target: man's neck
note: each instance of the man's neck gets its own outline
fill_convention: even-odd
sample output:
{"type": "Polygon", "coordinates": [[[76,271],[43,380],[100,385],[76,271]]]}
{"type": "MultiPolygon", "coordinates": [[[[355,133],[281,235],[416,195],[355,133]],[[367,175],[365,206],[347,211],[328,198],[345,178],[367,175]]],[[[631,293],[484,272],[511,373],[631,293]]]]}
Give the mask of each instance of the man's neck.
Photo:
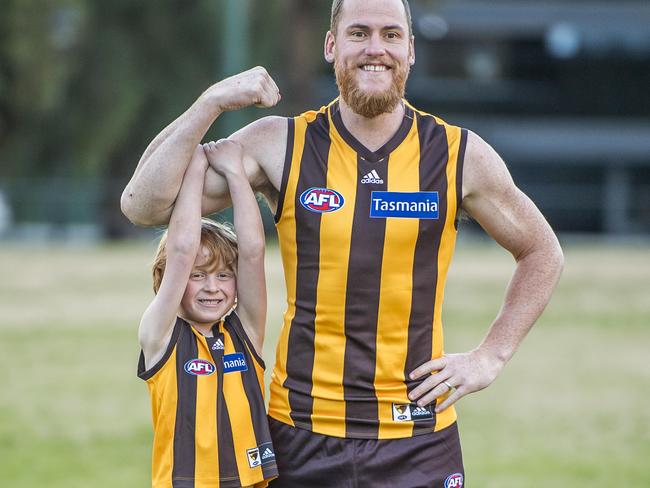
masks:
{"type": "Polygon", "coordinates": [[[398,130],[403,120],[405,110],[403,103],[399,103],[393,112],[385,113],[373,118],[367,118],[355,113],[340,97],[339,106],[342,120],[347,130],[362,144],[371,151],[376,151],[389,141],[398,130]]]}

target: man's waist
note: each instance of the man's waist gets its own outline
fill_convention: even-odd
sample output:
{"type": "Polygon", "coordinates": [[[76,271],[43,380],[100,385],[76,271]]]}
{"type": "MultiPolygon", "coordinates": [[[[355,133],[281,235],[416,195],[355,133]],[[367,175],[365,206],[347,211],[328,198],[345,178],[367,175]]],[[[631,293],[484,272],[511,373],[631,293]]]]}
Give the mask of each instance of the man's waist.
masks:
{"type": "Polygon", "coordinates": [[[322,396],[323,391],[307,392],[287,388],[274,380],[271,384],[271,393],[269,414],[272,418],[296,427],[331,436],[363,439],[404,438],[445,428],[455,421],[456,415],[453,407],[439,414],[434,412],[435,404],[419,407],[407,398],[405,384],[401,382],[401,388],[393,387],[374,394],[334,395],[330,392],[330,397],[322,396]]]}

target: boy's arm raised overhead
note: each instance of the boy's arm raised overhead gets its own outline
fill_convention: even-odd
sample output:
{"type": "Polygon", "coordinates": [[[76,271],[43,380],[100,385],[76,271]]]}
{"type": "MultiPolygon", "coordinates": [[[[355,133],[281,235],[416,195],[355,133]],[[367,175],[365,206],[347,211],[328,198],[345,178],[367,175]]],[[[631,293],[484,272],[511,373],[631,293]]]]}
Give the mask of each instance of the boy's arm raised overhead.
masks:
{"type": "Polygon", "coordinates": [[[257,201],[247,178],[243,164],[243,150],[240,144],[231,140],[222,140],[202,145],[212,168],[224,177],[228,185],[233,206],[234,224],[238,245],[237,286],[237,312],[248,335],[260,356],[262,351],[266,318],[266,291],[264,265],[265,242],[264,231],[257,201]]]}
{"type": "Polygon", "coordinates": [[[139,329],[139,340],[145,359],[145,365],[148,370],[161,359],[169,342],[180,304],[199,250],[201,234],[201,198],[208,162],[202,148],[199,144],[195,149],[184,175],[179,193],[168,226],[166,242],[166,260],[162,280],[156,295],[142,316],[139,329]]]}

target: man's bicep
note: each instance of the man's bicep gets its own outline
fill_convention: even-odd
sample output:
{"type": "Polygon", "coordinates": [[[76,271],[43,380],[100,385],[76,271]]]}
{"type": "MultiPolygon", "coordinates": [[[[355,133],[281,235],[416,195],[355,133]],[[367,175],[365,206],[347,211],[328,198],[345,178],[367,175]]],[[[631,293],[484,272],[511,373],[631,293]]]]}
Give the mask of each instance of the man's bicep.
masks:
{"type": "MultiPolygon", "coordinates": [[[[243,165],[249,181],[254,191],[263,194],[272,209],[277,201],[277,196],[284,166],[288,128],[287,119],[282,117],[270,116],[255,121],[232,134],[229,138],[241,144],[244,150],[243,155],[243,165]]],[[[202,211],[204,215],[216,212],[231,205],[228,187],[225,179],[210,167],[206,174],[202,207],[202,211]]]]}
{"type": "Polygon", "coordinates": [[[286,117],[270,116],[259,119],[231,135],[230,138],[240,143],[244,149],[244,166],[254,189],[267,195],[269,186],[279,191],[287,148],[288,124],[286,117]]]}
{"type": "Polygon", "coordinates": [[[212,168],[208,168],[205,178],[201,208],[202,215],[209,215],[220,211],[230,206],[231,201],[227,184],[225,178],[217,173],[212,168]]]}
{"type": "Polygon", "coordinates": [[[475,134],[470,133],[463,172],[463,193],[462,208],[483,227],[486,232],[516,257],[525,253],[534,247],[537,240],[549,232],[550,228],[542,215],[532,201],[515,185],[505,164],[498,154],[486,143],[475,134]]]}

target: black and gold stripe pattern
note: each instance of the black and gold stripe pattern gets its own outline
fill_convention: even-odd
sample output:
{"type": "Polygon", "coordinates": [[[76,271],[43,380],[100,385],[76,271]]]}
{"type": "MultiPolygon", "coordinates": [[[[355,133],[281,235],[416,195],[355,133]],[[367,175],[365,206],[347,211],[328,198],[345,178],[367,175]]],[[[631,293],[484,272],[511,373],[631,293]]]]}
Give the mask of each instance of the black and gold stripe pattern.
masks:
{"type": "Polygon", "coordinates": [[[369,151],[348,132],[341,119],[337,100],[317,111],[308,112],[289,120],[288,146],[276,220],[285,272],[288,302],[271,385],[270,415],[280,421],[326,435],[357,438],[401,438],[441,429],[452,424],[457,417],[453,408],[415,421],[396,421],[393,417],[394,405],[408,404],[407,392],[418,384],[407,379],[408,373],[420,364],[443,354],[441,310],[445,280],[456,238],[466,131],[405,105],[405,116],[395,135],[378,151],[369,151]],[[373,191],[409,193],[438,192],[438,218],[371,217],[373,191]],[[333,190],[343,197],[343,205],[336,210],[321,212],[306,207],[300,198],[311,189],[333,190]],[[371,172],[381,178],[364,179],[371,172]]]}
{"type": "Polygon", "coordinates": [[[176,322],[170,343],[163,358],[151,369],[145,370],[144,357],[141,353],[137,375],[147,382],[151,398],[154,433],[152,487],[179,488],[212,488],[235,487],[250,485],[265,486],[269,480],[277,476],[277,469],[268,426],[263,396],[264,365],[244,331],[237,315],[233,312],[213,328],[213,337],[205,337],[180,318],[176,322]],[[225,371],[224,356],[236,353],[242,354],[247,367],[247,371],[225,371]],[[211,373],[196,375],[187,373],[187,363],[197,360],[204,362],[211,373]],[[267,447],[272,454],[263,457],[267,447]]]}

